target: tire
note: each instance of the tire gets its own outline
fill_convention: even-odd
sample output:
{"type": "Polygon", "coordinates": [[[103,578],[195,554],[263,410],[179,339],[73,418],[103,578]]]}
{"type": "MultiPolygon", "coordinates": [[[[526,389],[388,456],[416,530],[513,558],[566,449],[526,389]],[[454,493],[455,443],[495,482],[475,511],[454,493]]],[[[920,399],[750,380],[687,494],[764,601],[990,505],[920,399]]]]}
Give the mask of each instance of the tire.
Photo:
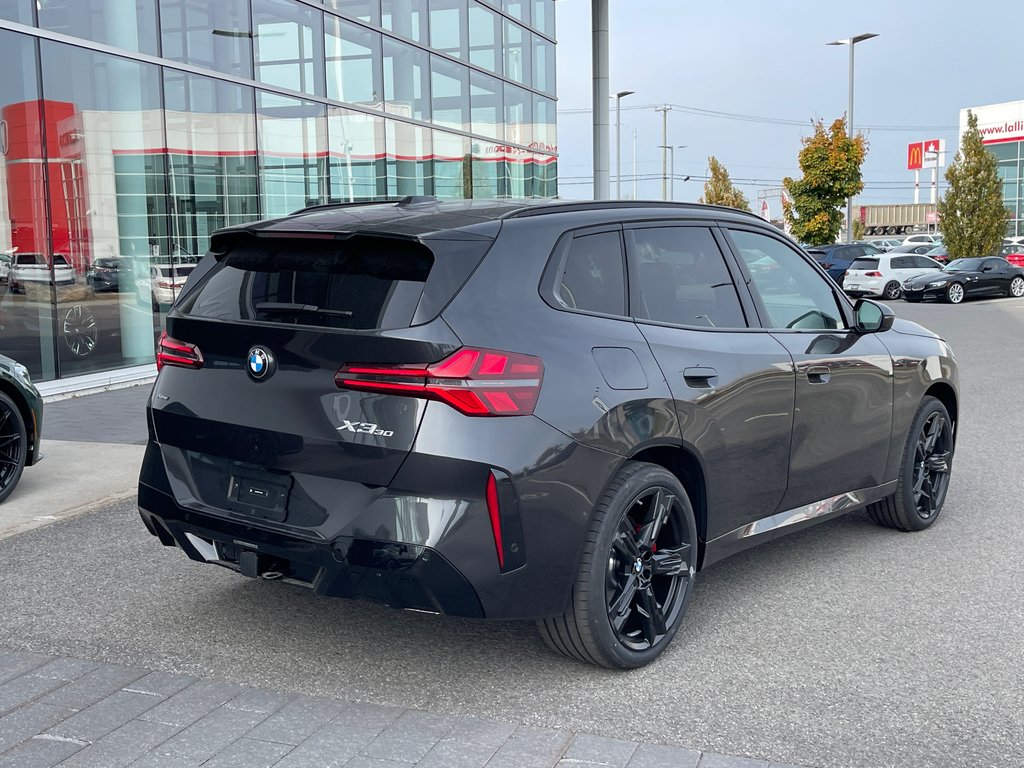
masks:
{"type": "Polygon", "coordinates": [[[13,492],[21,477],[27,458],[27,434],[24,420],[16,403],[5,393],[0,392],[0,503],[13,492]]]}
{"type": "Polygon", "coordinates": [[[1017,276],[1012,279],[1008,291],[1008,296],[1016,298],[1024,297],[1024,277],[1017,276]]]}
{"type": "Polygon", "coordinates": [[[922,401],[909,431],[900,468],[897,489],[893,495],[867,507],[868,515],[879,525],[907,532],[922,530],[931,526],[939,516],[947,493],[955,446],[952,423],[944,405],[934,397],[926,396],[922,401]]]}
{"type": "Polygon", "coordinates": [[[945,299],[947,303],[954,304],[960,304],[964,298],[964,290],[962,285],[953,281],[947,287],[945,294],[945,299]]]}
{"type": "Polygon", "coordinates": [[[883,298],[891,301],[894,300],[899,299],[902,294],[902,290],[899,283],[895,281],[891,281],[883,288],[883,298]]]}
{"type": "Polygon", "coordinates": [[[568,611],[560,616],[536,622],[546,645],[569,658],[613,669],[637,668],[649,663],[665,651],[681,625],[692,592],[697,552],[696,526],[691,502],[678,478],[660,466],[636,461],[624,464],[594,507],[568,611]],[[610,612],[616,612],[614,624],[610,612]]]}

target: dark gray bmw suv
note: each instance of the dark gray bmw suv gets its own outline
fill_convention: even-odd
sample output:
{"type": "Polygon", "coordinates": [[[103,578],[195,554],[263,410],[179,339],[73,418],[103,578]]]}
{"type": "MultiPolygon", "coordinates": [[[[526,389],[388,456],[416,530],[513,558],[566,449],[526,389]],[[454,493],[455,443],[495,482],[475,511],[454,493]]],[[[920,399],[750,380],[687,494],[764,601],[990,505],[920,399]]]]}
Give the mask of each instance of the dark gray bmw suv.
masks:
{"type": "Polygon", "coordinates": [[[140,514],[151,533],[193,558],[265,579],[303,585],[323,595],[355,597],[458,616],[535,619],[548,645],[573,659],[618,668],[643,666],[664,651],[681,624],[697,571],[739,550],[860,507],[882,525],[906,531],[928,528],[938,517],[948,488],[959,408],[956,363],[944,340],[867,299],[853,305],[801,248],[753,215],[718,207],[663,203],[451,202],[411,197],[397,203],[320,207],[219,232],[168,316],[148,416],[150,437],[139,485],[140,514]]]}

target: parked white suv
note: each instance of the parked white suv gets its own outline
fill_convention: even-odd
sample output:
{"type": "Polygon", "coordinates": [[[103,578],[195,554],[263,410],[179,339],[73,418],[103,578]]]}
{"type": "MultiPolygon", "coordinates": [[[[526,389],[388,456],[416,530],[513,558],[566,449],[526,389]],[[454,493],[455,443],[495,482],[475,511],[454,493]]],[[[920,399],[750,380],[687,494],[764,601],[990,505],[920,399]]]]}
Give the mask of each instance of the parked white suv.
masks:
{"type": "Polygon", "coordinates": [[[136,280],[136,288],[139,301],[144,304],[149,300],[155,308],[159,305],[171,305],[184,286],[187,279],[195,267],[195,263],[157,263],[151,265],[148,278],[142,277],[136,280]]]}
{"type": "Polygon", "coordinates": [[[908,253],[886,254],[860,257],[854,261],[848,269],[844,278],[843,289],[848,295],[856,297],[869,295],[880,296],[888,300],[898,299],[902,294],[902,283],[907,279],[942,269],[942,264],[926,256],[908,253]]]}
{"type": "Polygon", "coordinates": [[[75,282],[75,274],[74,269],[63,254],[54,254],[52,258],[53,264],[53,272],[51,278],[50,265],[46,256],[41,253],[15,253],[9,272],[9,284],[11,293],[24,292],[26,283],[43,284],[70,285],[75,282]]]}

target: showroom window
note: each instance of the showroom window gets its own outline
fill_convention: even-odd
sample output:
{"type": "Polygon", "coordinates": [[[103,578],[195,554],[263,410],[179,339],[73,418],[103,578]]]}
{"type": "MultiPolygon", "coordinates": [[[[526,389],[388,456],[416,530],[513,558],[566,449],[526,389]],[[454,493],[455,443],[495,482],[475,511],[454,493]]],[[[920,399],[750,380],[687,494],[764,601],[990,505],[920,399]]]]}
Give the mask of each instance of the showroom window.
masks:
{"type": "Polygon", "coordinates": [[[502,17],[493,11],[481,5],[473,4],[469,10],[469,59],[471,63],[499,74],[502,72],[502,17]]]}
{"type": "Polygon", "coordinates": [[[162,55],[166,58],[246,78],[252,77],[252,33],[248,0],[219,0],[209,3],[198,0],[160,0],[160,19],[163,48],[162,55]]]}
{"type": "Polygon", "coordinates": [[[438,56],[431,56],[431,73],[432,119],[435,124],[468,132],[470,125],[469,68],[438,56]]]}
{"type": "Polygon", "coordinates": [[[382,0],[382,27],[398,35],[425,44],[428,39],[427,29],[428,25],[428,9],[427,0],[382,0]]]}
{"type": "Polygon", "coordinates": [[[58,359],[62,376],[152,361],[154,333],[159,326],[159,313],[165,311],[171,300],[150,280],[151,268],[173,257],[167,225],[166,162],[159,69],[152,65],[44,40],[40,42],[45,116],[57,140],[48,157],[52,253],[68,260],[74,272],[73,283],[57,287],[58,359]],[[85,279],[94,258],[120,258],[131,267],[114,291],[96,291],[85,279]],[[107,167],[94,162],[96,156],[111,158],[107,167]]]}
{"type": "Polygon", "coordinates": [[[263,186],[262,212],[265,219],[284,216],[305,207],[326,202],[327,156],[327,133],[326,110],[323,104],[262,91],[257,91],[257,121],[259,141],[259,160],[263,186]]]}
{"type": "Polygon", "coordinates": [[[467,59],[466,43],[468,38],[467,20],[468,10],[467,0],[429,0],[430,17],[429,22],[431,48],[458,58],[467,59]]]}
{"type": "Polygon", "coordinates": [[[166,69],[164,75],[166,110],[165,118],[170,170],[169,178],[172,219],[172,252],[188,255],[200,255],[208,250],[211,233],[220,228],[259,219],[259,184],[256,165],[256,132],[254,88],[192,74],[166,69]]]}
{"type": "Polygon", "coordinates": [[[387,197],[387,165],[385,155],[384,118],[337,107],[328,107],[329,162],[329,179],[328,202],[350,202],[387,197]]]}
{"type": "Polygon", "coordinates": [[[433,160],[433,133],[431,129],[399,121],[385,120],[385,140],[387,163],[388,196],[434,195],[433,160]]]}
{"type": "Polygon", "coordinates": [[[256,79],[266,84],[318,96],[324,95],[324,56],[323,13],[290,0],[252,0],[255,43],[256,79]]]}
{"type": "Polygon", "coordinates": [[[154,55],[158,53],[156,0],[37,0],[39,26],[44,29],[128,50],[154,55]]]}
{"type": "Polygon", "coordinates": [[[326,37],[327,93],[329,98],[353,104],[361,104],[379,110],[383,96],[381,40],[380,34],[328,14],[325,20],[326,37]]]}
{"type": "Polygon", "coordinates": [[[418,48],[384,37],[383,49],[384,95],[386,103],[386,111],[392,114],[423,121],[430,120],[430,57],[428,53],[418,48]]]}
{"type": "Polygon", "coordinates": [[[504,138],[504,126],[503,83],[499,79],[474,70],[470,75],[471,93],[472,132],[479,135],[492,137],[499,141],[504,138]]]}

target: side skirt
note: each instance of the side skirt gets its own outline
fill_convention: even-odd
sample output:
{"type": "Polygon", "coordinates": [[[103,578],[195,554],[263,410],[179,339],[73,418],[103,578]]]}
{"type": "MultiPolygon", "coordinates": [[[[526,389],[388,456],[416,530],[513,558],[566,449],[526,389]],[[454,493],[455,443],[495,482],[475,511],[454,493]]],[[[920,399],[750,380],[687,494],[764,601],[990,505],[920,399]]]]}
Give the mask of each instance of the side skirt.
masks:
{"type": "Polygon", "coordinates": [[[895,480],[881,485],[845,493],[778,513],[742,526],[707,542],[702,568],[736,553],[795,531],[868,505],[895,493],[898,482],[895,480]]]}

